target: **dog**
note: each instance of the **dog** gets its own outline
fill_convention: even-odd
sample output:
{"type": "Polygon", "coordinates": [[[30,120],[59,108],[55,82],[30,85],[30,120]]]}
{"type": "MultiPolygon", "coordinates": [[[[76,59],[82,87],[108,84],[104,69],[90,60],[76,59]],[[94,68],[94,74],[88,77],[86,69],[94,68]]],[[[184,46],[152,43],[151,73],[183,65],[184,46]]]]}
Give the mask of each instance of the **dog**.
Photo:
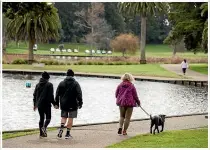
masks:
{"type": "Polygon", "coordinates": [[[158,126],[162,126],[162,128],[160,132],[162,132],[164,128],[165,116],[167,115],[161,115],[163,114],[159,115],[155,115],[155,116],[150,115],[151,122],[150,131],[151,135],[152,133],[152,128],[155,124],[155,127],[153,131],[153,134],[155,134],[155,131],[156,129],[159,134],[159,130],[158,126]]]}

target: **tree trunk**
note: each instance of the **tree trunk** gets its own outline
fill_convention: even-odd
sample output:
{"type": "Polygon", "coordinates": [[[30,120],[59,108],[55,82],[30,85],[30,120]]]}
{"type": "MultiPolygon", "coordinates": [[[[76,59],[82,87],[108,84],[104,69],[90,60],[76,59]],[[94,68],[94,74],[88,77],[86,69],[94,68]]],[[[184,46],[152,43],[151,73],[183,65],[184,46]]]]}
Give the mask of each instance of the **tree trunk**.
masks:
{"type": "Polygon", "coordinates": [[[175,57],[177,49],[176,45],[178,44],[175,44],[174,46],[173,53],[173,57],[175,57]]]}
{"type": "Polygon", "coordinates": [[[141,53],[140,60],[140,64],[146,64],[145,48],[146,42],[146,19],[147,19],[145,14],[142,14],[141,17],[141,37],[140,42],[141,40],[140,45],[140,49],[141,53]]]}
{"type": "Polygon", "coordinates": [[[29,60],[28,58],[28,64],[32,64],[34,59],[33,56],[33,47],[35,43],[31,36],[29,36],[29,58],[28,56],[29,60]]]}
{"type": "Polygon", "coordinates": [[[91,23],[91,49],[90,54],[92,57],[93,44],[93,29],[92,20],[91,23]]]}

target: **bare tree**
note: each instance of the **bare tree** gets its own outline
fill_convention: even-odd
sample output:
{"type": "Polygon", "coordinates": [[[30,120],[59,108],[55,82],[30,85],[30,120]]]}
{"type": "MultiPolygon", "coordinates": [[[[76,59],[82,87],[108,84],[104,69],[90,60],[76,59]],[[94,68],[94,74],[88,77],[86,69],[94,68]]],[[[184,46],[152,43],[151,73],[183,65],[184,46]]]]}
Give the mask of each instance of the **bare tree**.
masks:
{"type": "MultiPolygon", "coordinates": [[[[112,37],[114,31],[111,30],[111,26],[107,24],[106,20],[104,18],[104,7],[103,3],[91,3],[90,7],[86,10],[84,8],[83,10],[79,12],[75,12],[76,15],[79,19],[73,23],[82,27],[90,29],[90,33],[85,36],[86,40],[87,43],[91,44],[91,50],[92,50],[93,46],[95,46],[98,48],[102,48],[106,47],[103,45],[108,45],[103,43],[108,43],[112,37]]],[[[92,51],[91,51],[91,55],[92,55],[92,51]]]]}

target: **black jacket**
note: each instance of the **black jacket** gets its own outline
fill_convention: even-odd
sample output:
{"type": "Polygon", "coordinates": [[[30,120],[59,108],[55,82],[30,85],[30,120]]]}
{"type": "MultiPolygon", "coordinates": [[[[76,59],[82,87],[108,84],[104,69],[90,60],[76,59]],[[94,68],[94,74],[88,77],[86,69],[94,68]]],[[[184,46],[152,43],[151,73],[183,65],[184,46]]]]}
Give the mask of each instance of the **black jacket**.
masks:
{"type": "Polygon", "coordinates": [[[45,79],[41,78],[38,84],[36,85],[33,96],[34,96],[33,98],[34,106],[39,107],[37,108],[42,108],[51,107],[51,102],[54,106],[55,104],[53,91],[53,87],[52,83],[49,82],[45,79]]]}
{"type": "Polygon", "coordinates": [[[79,84],[73,77],[68,76],[63,80],[65,81],[61,81],[57,89],[56,94],[56,105],[58,105],[59,107],[59,103],[60,101],[60,105],[61,110],[67,111],[71,111],[76,110],[83,105],[82,94],[81,88],[79,84]]]}

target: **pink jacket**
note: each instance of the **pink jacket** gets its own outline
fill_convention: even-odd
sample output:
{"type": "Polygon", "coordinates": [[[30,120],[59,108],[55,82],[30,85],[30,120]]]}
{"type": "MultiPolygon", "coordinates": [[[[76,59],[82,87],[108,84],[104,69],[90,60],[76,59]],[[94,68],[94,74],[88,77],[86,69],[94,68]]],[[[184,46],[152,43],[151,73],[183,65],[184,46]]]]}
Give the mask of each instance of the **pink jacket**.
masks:
{"type": "Polygon", "coordinates": [[[136,89],[132,83],[128,81],[125,81],[118,85],[115,95],[117,99],[116,102],[116,103],[118,106],[127,107],[134,107],[138,106],[135,104],[139,103],[140,105],[140,102],[137,94],[136,89]]]}

